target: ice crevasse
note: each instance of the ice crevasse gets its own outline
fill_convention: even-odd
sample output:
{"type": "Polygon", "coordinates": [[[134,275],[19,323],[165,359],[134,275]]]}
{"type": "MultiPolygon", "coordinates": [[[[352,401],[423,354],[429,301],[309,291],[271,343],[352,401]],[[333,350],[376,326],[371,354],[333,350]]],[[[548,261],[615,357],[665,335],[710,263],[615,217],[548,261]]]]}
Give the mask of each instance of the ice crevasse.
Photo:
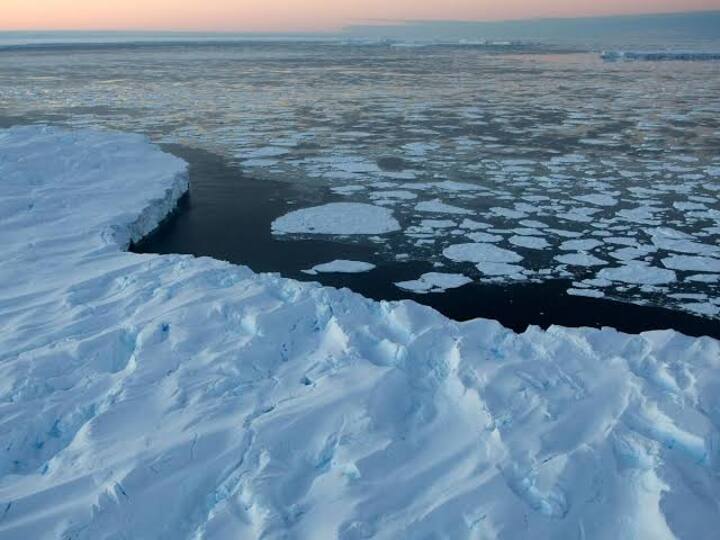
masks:
{"type": "Polygon", "coordinates": [[[109,538],[714,538],[720,518],[720,343],[709,338],[690,338],[668,330],[630,336],[611,329],[532,328],[518,335],[487,319],[458,323],[413,302],[373,302],[353,293],[285,279],[206,258],[129,254],[127,244],[152,230],[172,209],[189,184],[185,164],[137,135],[28,125],[0,132],[0,539],[109,538]]]}

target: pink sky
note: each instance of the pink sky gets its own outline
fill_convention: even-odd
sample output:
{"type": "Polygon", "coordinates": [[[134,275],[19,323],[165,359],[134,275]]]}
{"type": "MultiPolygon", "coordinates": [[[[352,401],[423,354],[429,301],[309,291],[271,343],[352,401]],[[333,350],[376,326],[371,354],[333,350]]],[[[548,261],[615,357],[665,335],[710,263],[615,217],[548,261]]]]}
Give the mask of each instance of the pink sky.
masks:
{"type": "Polygon", "coordinates": [[[720,0],[0,0],[0,30],[57,29],[133,29],[225,31],[312,31],[335,30],[347,25],[375,19],[390,20],[496,20],[541,17],[559,17],[720,9],[720,0]]]}

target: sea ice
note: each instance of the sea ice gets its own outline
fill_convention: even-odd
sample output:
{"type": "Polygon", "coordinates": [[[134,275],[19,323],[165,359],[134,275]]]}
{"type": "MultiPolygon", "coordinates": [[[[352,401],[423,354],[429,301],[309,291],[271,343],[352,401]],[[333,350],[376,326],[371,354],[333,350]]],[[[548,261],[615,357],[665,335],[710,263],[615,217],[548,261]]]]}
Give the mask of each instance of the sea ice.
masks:
{"type": "Polygon", "coordinates": [[[470,215],[474,213],[470,210],[441,202],[438,198],[430,201],[424,201],[415,205],[415,210],[419,212],[435,213],[463,215],[470,215]]]}
{"type": "Polygon", "coordinates": [[[344,260],[337,260],[317,265],[303,272],[310,274],[325,273],[360,273],[369,271],[375,268],[375,265],[370,263],[358,261],[344,260]]]}
{"type": "Polygon", "coordinates": [[[567,265],[584,267],[599,266],[606,265],[605,261],[589,254],[580,252],[581,253],[574,253],[555,256],[554,259],[559,262],[567,265]]]}
{"type": "Polygon", "coordinates": [[[592,194],[573,197],[575,199],[579,201],[600,206],[614,206],[618,204],[617,199],[611,196],[604,194],[596,193],[598,194],[592,194]]]}
{"type": "Polygon", "coordinates": [[[524,258],[516,253],[506,249],[487,243],[464,243],[452,245],[444,249],[443,255],[447,258],[457,262],[467,262],[482,263],[486,262],[507,263],[515,263],[520,261],[524,258]]]}
{"type": "Polygon", "coordinates": [[[457,288],[472,282],[472,280],[462,274],[444,273],[431,272],[423,274],[416,280],[405,281],[395,283],[399,288],[412,291],[418,293],[434,293],[443,292],[448,289],[457,288]]]}
{"type": "Polygon", "coordinates": [[[563,242],[560,246],[560,250],[571,251],[589,251],[603,244],[603,242],[593,239],[580,239],[576,240],[571,240],[563,242]]]}
{"type": "Polygon", "coordinates": [[[676,279],[676,275],[674,271],[651,266],[639,261],[630,261],[619,267],[602,268],[598,273],[599,278],[608,280],[640,285],[660,285],[674,282],[676,279]]]}
{"type": "Polygon", "coordinates": [[[399,230],[400,226],[393,216],[392,210],[364,203],[330,203],[325,205],[301,209],[289,213],[273,221],[272,230],[274,234],[293,233],[344,235],[371,235],[382,234],[399,230]]]}
{"type": "Polygon", "coordinates": [[[667,268],[682,271],[717,273],[720,272],[720,259],[700,256],[674,255],[662,259],[662,264],[667,268]]]}
{"type": "Polygon", "coordinates": [[[544,249],[548,247],[549,243],[545,239],[532,236],[522,236],[516,235],[509,238],[509,242],[514,245],[530,249],[544,249]]]}
{"type": "Polygon", "coordinates": [[[522,278],[525,271],[524,267],[519,265],[500,262],[487,261],[485,262],[481,262],[476,265],[477,270],[483,274],[489,276],[504,276],[513,279],[518,279],[522,278]]]}

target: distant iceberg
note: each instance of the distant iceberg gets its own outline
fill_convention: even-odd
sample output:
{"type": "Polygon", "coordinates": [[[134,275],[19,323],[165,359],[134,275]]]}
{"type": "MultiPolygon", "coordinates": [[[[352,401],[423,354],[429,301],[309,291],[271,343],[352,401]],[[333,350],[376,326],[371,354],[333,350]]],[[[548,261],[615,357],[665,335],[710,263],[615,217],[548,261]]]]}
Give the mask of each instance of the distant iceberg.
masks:
{"type": "Polygon", "coordinates": [[[626,60],[631,61],[703,61],[720,60],[720,52],[681,51],[602,51],[601,58],[607,61],[622,61],[626,60]]]}

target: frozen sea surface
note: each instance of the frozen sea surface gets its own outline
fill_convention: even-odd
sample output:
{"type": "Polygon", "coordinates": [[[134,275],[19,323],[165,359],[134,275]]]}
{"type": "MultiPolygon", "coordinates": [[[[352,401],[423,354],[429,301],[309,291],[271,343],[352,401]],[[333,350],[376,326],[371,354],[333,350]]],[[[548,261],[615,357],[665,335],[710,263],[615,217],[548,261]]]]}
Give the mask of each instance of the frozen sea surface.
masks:
{"type": "MultiPolygon", "coordinates": [[[[465,274],[477,283],[555,280],[582,283],[608,298],[707,315],[719,306],[720,176],[720,62],[604,62],[595,54],[491,54],[479,47],[433,47],[413,48],[310,43],[238,43],[222,44],[79,47],[67,50],[0,50],[0,107],[8,122],[49,121],[76,126],[104,126],[146,133],[156,142],[174,142],[218,153],[258,180],[276,180],[292,186],[284,196],[290,197],[298,186],[318,199],[308,209],[330,202],[322,195],[330,190],[336,201],[384,208],[401,230],[391,235],[359,235],[343,241],[377,247],[391,263],[397,254],[432,263],[438,271],[465,274]],[[448,260],[443,254],[450,247],[471,242],[489,243],[523,257],[512,268],[448,260]],[[651,284],[633,272],[644,267],[653,276],[676,276],[651,284]],[[564,243],[570,239],[589,247],[565,252],[564,243]],[[599,280],[601,272],[628,279],[599,280]],[[428,219],[446,223],[440,227],[426,224],[428,219]]],[[[303,242],[308,230],[297,226],[285,241],[303,242]]]]}
{"type": "Polygon", "coordinates": [[[0,427],[4,449],[0,454],[0,537],[10,540],[72,538],[381,538],[450,536],[454,538],[565,538],[581,534],[586,538],[712,539],[719,519],[720,342],[709,338],[690,338],[671,331],[629,335],[612,330],[531,329],[518,335],[487,319],[458,324],[415,302],[373,302],[350,292],[301,283],[203,257],[129,254],[123,248],[155,227],[187,189],[186,164],[135,135],[28,127],[0,131],[0,202],[1,280],[0,427]]]}

